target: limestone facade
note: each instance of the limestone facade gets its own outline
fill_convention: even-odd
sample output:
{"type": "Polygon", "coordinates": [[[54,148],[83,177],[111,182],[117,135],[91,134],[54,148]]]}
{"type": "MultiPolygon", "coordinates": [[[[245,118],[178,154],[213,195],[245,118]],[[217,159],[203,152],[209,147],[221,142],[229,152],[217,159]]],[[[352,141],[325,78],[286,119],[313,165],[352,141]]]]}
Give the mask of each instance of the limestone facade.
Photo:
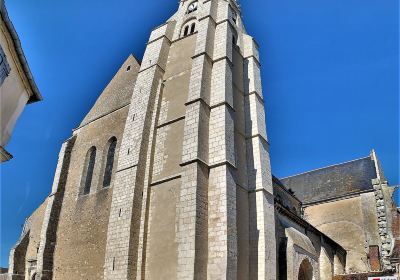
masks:
{"type": "Polygon", "coordinates": [[[347,253],[342,244],[311,223],[312,219],[304,220],[304,203],[280,181],[272,176],[260,68],[259,47],[255,40],[247,34],[243,25],[240,8],[235,0],[182,0],[176,13],[165,23],[152,30],[141,64],[131,55],[125,62],[70,138],[62,145],[51,194],[27,221],[26,228],[10,255],[9,279],[55,279],[59,280],[82,279],[130,280],[135,279],[239,279],[307,279],[324,280],[345,272],[347,253]]]}

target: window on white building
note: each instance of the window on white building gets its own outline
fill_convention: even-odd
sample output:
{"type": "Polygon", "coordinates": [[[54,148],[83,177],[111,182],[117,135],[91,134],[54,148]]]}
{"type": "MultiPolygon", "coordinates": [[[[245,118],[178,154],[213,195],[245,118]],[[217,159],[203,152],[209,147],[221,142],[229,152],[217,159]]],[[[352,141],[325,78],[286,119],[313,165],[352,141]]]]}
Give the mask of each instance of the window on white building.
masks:
{"type": "Polygon", "coordinates": [[[6,58],[5,54],[3,50],[0,45],[0,86],[2,85],[6,77],[9,75],[10,71],[11,70],[6,58]]]}

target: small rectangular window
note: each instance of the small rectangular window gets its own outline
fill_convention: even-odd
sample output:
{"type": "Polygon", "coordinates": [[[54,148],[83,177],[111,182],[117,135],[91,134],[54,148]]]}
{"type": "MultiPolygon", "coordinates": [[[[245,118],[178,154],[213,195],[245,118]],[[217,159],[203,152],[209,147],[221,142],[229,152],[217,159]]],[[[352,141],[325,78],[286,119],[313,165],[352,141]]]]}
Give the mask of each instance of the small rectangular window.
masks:
{"type": "Polygon", "coordinates": [[[6,58],[6,56],[1,46],[0,47],[0,86],[2,85],[6,77],[9,75],[10,71],[11,70],[6,58]]]}

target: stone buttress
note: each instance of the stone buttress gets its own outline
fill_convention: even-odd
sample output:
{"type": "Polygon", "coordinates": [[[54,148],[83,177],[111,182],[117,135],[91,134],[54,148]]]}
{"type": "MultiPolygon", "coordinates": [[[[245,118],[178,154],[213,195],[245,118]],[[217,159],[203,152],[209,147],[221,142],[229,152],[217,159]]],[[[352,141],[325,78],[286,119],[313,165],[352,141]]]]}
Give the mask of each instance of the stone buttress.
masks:
{"type": "Polygon", "coordinates": [[[56,243],[56,237],[60,214],[64,196],[66,182],[68,175],[68,171],[70,167],[71,152],[77,137],[74,136],[63,143],[60,151],[57,165],[52,187],[52,191],[47,200],[46,208],[44,214],[40,237],[40,243],[37,256],[36,279],[45,280],[53,279],[53,268],[54,254],[56,243]]]}
{"type": "Polygon", "coordinates": [[[149,158],[148,153],[153,152],[149,143],[154,131],[154,120],[153,113],[158,107],[158,101],[169,48],[171,43],[170,31],[174,24],[169,22],[153,32],[148,43],[136,82],[122,140],[115,180],[108,228],[104,275],[104,279],[133,279],[135,275],[139,242],[139,233],[144,184],[146,180],[146,168],[149,158]]]}

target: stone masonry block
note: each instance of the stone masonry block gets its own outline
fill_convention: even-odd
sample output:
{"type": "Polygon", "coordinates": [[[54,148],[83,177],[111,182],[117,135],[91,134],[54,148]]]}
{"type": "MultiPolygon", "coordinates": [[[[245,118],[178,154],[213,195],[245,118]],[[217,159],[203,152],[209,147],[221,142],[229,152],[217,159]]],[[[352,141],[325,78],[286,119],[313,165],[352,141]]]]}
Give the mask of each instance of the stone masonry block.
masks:
{"type": "Polygon", "coordinates": [[[196,46],[195,55],[205,53],[211,58],[213,55],[214,40],[215,28],[215,24],[211,18],[210,17],[206,17],[199,21],[198,26],[198,33],[196,46]]]}
{"type": "Polygon", "coordinates": [[[213,57],[214,61],[221,59],[225,57],[227,57],[232,63],[232,43],[233,33],[230,24],[226,21],[219,24],[217,24],[216,28],[214,46],[214,52],[213,57]]]}
{"type": "Polygon", "coordinates": [[[255,190],[264,189],[271,193],[273,192],[272,187],[272,179],[270,163],[269,154],[269,148],[267,143],[259,137],[253,137],[246,140],[247,151],[247,155],[248,187],[251,190],[255,190]]]}
{"type": "Polygon", "coordinates": [[[260,67],[254,57],[250,57],[244,61],[244,69],[245,81],[247,81],[244,86],[245,88],[245,92],[248,93],[256,93],[261,97],[263,96],[261,78],[260,67]]]}
{"type": "Polygon", "coordinates": [[[274,204],[274,199],[272,194],[264,190],[254,192],[249,194],[250,208],[250,261],[250,275],[249,279],[255,279],[276,280],[276,250],[274,204]]]}
{"type": "Polygon", "coordinates": [[[243,37],[243,41],[244,45],[243,50],[243,54],[244,58],[247,58],[253,55],[258,62],[260,61],[258,46],[257,44],[252,37],[246,34],[244,34],[243,37]]]}
{"type": "MultiPolygon", "coordinates": [[[[147,197],[151,190],[150,186],[149,188],[151,178],[150,173],[153,168],[152,164],[152,159],[155,155],[156,151],[154,151],[154,156],[152,152],[147,153],[146,162],[146,168],[142,194],[142,206],[141,208],[139,234],[138,249],[136,265],[136,279],[140,279],[144,278],[147,270],[147,266],[148,262],[146,262],[147,250],[148,249],[147,244],[145,237],[148,233],[148,229],[146,221],[146,215],[148,207],[148,201],[147,197]]],[[[151,131],[155,131],[156,120],[157,116],[157,110],[153,110],[152,119],[151,131]]],[[[156,138],[154,133],[149,135],[149,147],[153,147],[156,138]]],[[[160,104],[157,106],[161,106],[160,98],[161,94],[156,96],[155,104],[160,104]]],[[[132,274],[134,275],[135,271],[134,267],[132,274]]]]}
{"type": "Polygon", "coordinates": [[[208,128],[207,130],[209,116],[208,107],[202,102],[198,101],[187,105],[185,121],[184,135],[182,153],[182,162],[186,162],[198,159],[200,159],[205,162],[208,162],[208,156],[207,149],[208,145],[207,141],[202,140],[206,138],[198,135],[208,136],[208,128]]]}
{"type": "MultiPolygon", "coordinates": [[[[160,67],[154,66],[139,73],[136,83],[120,148],[118,166],[115,177],[108,228],[104,274],[104,279],[129,279],[136,274],[137,257],[139,242],[139,230],[132,231],[131,228],[140,227],[142,199],[142,194],[145,180],[146,164],[149,149],[148,144],[151,132],[154,127],[153,112],[157,98],[160,93],[162,80],[164,72],[160,67]]],[[[165,37],[148,45],[144,55],[146,59],[154,58],[161,64],[166,62],[169,49],[169,44],[165,37]]]]}
{"type": "Polygon", "coordinates": [[[212,1],[206,0],[199,1],[200,3],[198,17],[199,19],[203,18],[207,16],[211,16],[214,20],[214,22],[217,17],[217,9],[218,1],[216,1],[212,0],[212,1]]]}
{"type": "Polygon", "coordinates": [[[157,64],[163,69],[165,69],[168,57],[170,42],[167,38],[163,37],[161,37],[161,38],[148,44],[144,54],[140,69],[141,71],[150,67],[156,64],[157,64]]]}
{"type": "Polygon", "coordinates": [[[208,273],[208,279],[228,279],[233,280],[237,278],[237,239],[236,216],[236,184],[234,178],[233,172],[228,165],[221,165],[210,170],[210,177],[208,195],[208,273]]]}
{"type": "Polygon", "coordinates": [[[137,168],[133,167],[116,173],[113,195],[110,213],[110,218],[108,228],[105,264],[104,279],[128,279],[129,270],[127,261],[130,254],[130,246],[131,238],[129,229],[132,222],[133,215],[133,206],[137,168]]]}
{"type": "Polygon", "coordinates": [[[64,160],[65,154],[68,144],[68,142],[64,142],[59,153],[58,161],[54,178],[52,188],[52,192],[53,194],[57,192],[59,190],[59,186],[61,174],[62,169],[64,160]]]}
{"type": "Polygon", "coordinates": [[[233,89],[232,74],[232,70],[230,65],[226,59],[222,59],[214,63],[212,70],[211,87],[211,96],[210,105],[214,106],[221,103],[228,103],[233,109],[233,89]]]}
{"type": "Polygon", "coordinates": [[[217,19],[217,22],[221,22],[221,21],[229,19],[229,9],[230,9],[229,5],[229,1],[218,1],[217,19]]]}
{"type": "Polygon", "coordinates": [[[141,145],[146,144],[142,142],[143,133],[149,133],[149,124],[150,122],[148,121],[151,116],[151,107],[149,103],[155,98],[160,89],[162,72],[159,68],[155,67],[140,73],[137,79],[134,92],[131,103],[121,145],[119,154],[118,169],[119,170],[138,164],[140,155],[143,150],[141,145]]]}
{"type": "Polygon", "coordinates": [[[199,99],[203,99],[209,105],[210,101],[211,75],[212,63],[204,54],[193,59],[192,66],[191,77],[190,81],[189,90],[188,102],[190,102],[199,99]]]}
{"type": "Polygon", "coordinates": [[[207,262],[207,218],[208,214],[207,201],[207,196],[208,174],[207,168],[196,162],[183,166],[182,180],[181,189],[179,197],[179,204],[177,209],[178,225],[177,231],[178,253],[178,279],[185,279],[189,280],[196,279],[205,279],[207,262]]]}
{"type": "Polygon", "coordinates": [[[245,97],[245,115],[246,119],[245,126],[245,133],[246,137],[252,137],[258,135],[268,142],[267,136],[265,120],[265,112],[264,105],[261,99],[255,94],[251,94],[246,96],[245,97]]]}
{"type": "Polygon", "coordinates": [[[223,105],[212,109],[210,115],[209,138],[209,164],[213,165],[225,162],[229,162],[233,166],[235,166],[234,141],[234,123],[232,115],[229,108],[223,105]]]}

